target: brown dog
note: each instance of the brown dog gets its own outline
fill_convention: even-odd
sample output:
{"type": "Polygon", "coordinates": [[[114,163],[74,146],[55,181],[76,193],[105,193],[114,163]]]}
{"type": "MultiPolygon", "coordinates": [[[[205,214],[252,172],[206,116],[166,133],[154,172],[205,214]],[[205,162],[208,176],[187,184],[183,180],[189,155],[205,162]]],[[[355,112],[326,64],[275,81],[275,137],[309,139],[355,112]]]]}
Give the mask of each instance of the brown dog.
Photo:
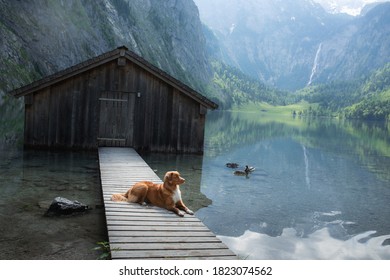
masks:
{"type": "Polygon", "coordinates": [[[180,216],[185,216],[182,210],[191,215],[195,214],[191,210],[186,207],[182,200],[179,185],[184,183],[185,179],[180,176],[179,172],[175,171],[170,171],[165,174],[163,184],[158,184],[148,181],[144,181],[136,183],[124,194],[112,194],[112,201],[124,201],[142,204],[143,205],[146,201],[156,206],[172,211],[180,216]]]}

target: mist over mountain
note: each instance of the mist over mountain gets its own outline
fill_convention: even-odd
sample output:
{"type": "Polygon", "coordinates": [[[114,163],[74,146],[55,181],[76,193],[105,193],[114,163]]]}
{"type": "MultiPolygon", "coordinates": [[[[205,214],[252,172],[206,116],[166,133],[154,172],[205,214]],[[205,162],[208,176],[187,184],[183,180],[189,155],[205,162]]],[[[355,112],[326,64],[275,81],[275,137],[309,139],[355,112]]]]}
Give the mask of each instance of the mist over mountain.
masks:
{"type": "Polygon", "coordinates": [[[336,80],[356,79],[362,75],[366,75],[389,62],[390,52],[389,42],[390,34],[389,2],[376,6],[360,17],[354,17],[343,14],[332,14],[326,11],[320,4],[306,0],[250,0],[246,1],[232,0],[195,0],[200,12],[201,21],[210,29],[207,33],[208,44],[213,46],[211,54],[226,63],[236,67],[245,73],[257,78],[271,85],[284,89],[294,90],[313,84],[330,82],[336,80]]]}
{"type": "MultiPolygon", "coordinates": [[[[378,0],[312,0],[315,2],[321,4],[321,5],[327,12],[332,13],[345,13],[351,15],[356,16],[362,13],[362,9],[363,10],[367,7],[372,7],[378,4],[378,0]]],[[[384,2],[386,1],[381,1],[384,2]]]]}

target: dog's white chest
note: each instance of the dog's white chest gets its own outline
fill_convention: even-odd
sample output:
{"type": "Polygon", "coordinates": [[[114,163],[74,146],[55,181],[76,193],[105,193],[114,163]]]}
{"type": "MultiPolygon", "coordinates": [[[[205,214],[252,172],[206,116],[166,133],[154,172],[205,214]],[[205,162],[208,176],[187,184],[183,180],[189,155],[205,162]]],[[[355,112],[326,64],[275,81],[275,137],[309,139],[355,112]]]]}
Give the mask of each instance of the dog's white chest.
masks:
{"type": "Polygon", "coordinates": [[[176,203],[181,200],[181,193],[179,188],[178,188],[174,191],[173,195],[173,199],[174,203],[176,203]]]}

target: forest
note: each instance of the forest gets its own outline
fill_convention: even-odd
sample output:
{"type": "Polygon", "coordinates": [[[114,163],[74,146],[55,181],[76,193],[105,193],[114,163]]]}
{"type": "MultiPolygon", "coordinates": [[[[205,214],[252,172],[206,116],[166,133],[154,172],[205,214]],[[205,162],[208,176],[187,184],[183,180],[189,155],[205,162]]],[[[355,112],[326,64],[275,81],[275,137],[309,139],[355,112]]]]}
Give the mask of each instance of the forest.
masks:
{"type": "Polygon", "coordinates": [[[293,94],[287,91],[277,89],[266,85],[259,80],[251,77],[245,74],[237,68],[227,65],[219,61],[215,60],[211,62],[214,75],[208,90],[212,92],[211,95],[218,96],[219,107],[223,109],[229,109],[234,106],[238,106],[250,103],[263,102],[273,105],[287,105],[295,102],[296,99],[293,94]]]}
{"type": "Polygon", "coordinates": [[[354,81],[346,81],[334,82],[323,85],[317,85],[305,88],[297,92],[298,96],[311,103],[316,103],[320,106],[317,108],[326,114],[336,115],[340,117],[370,120],[390,120],[390,62],[382,68],[375,71],[370,75],[354,81]]]}
{"type": "Polygon", "coordinates": [[[235,68],[218,61],[212,62],[214,74],[211,90],[219,92],[219,98],[222,103],[220,107],[224,109],[229,109],[235,106],[239,106],[250,103],[263,102],[273,105],[283,106],[300,102],[304,100],[314,105],[299,114],[309,116],[334,116],[353,119],[378,120],[390,120],[390,63],[375,71],[370,75],[356,80],[348,81],[337,81],[328,83],[309,86],[294,92],[290,92],[276,89],[268,86],[256,79],[250,77],[235,68]]]}

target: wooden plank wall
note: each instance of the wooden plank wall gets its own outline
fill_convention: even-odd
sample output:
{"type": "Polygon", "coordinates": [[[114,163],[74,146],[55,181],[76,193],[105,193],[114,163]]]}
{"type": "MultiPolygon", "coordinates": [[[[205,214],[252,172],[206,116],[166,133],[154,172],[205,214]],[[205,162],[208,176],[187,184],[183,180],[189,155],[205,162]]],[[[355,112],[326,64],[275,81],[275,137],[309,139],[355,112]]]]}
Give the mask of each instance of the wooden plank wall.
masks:
{"type": "Polygon", "coordinates": [[[25,146],[56,148],[69,148],[96,149],[98,145],[99,124],[104,124],[104,116],[100,116],[100,106],[99,97],[105,92],[132,93],[136,94],[132,104],[126,109],[135,111],[126,115],[133,116],[134,126],[128,125],[126,133],[126,146],[131,146],[138,150],[161,152],[203,153],[205,116],[200,104],[145,70],[127,60],[118,62],[114,60],[38,91],[27,98],[25,118],[25,146]]]}
{"type": "Polygon", "coordinates": [[[135,97],[136,93],[119,91],[105,91],[101,93],[99,100],[100,104],[99,123],[99,131],[98,138],[99,146],[112,146],[133,147],[134,120],[134,111],[135,97]]]}
{"type": "Polygon", "coordinates": [[[190,98],[184,95],[172,87],[159,81],[148,73],[141,73],[139,78],[140,84],[139,90],[142,95],[139,106],[137,106],[135,123],[136,129],[139,133],[135,137],[134,149],[161,152],[203,153],[203,147],[205,119],[205,114],[201,114],[200,105],[190,98]]]}
{"type": "Polygon", "coordinates": [[[133,149],[125,148],[99,148],[99,162],[109,241],[113,259],[189,259],[237,259],[237,256],[233,253],[198,219],[194,216],[188,215],[181,217],[167,210],[151,206],[141,206],[135,203],[119,202],[111,202],[112,193],[124,193],[136,182],[146,180],[161,183],[160,179],[133,149]]]}

